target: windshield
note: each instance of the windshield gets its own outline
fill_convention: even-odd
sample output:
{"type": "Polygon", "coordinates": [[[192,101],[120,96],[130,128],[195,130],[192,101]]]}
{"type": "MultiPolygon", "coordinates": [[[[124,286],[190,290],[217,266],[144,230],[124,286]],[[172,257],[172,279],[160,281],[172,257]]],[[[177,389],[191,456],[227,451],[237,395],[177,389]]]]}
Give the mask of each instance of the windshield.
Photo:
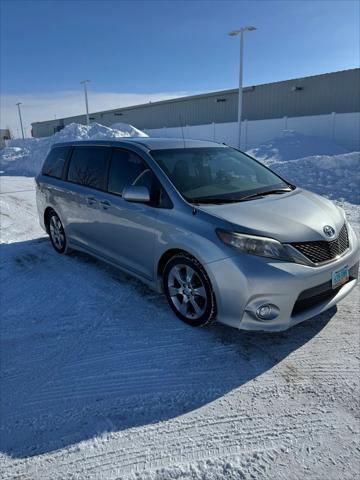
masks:
{"type": "Polygon", "coordinates": [[[208,148],[193,148],[175,149],[153,150],[151,154],[186,200],[193,203],[228,202],[240,201],[246,197],[275,190],[289,189],[290,185],[286,183],[276,175],[256,161],[236,150],[229,147],[212,147],[208,148]]]}

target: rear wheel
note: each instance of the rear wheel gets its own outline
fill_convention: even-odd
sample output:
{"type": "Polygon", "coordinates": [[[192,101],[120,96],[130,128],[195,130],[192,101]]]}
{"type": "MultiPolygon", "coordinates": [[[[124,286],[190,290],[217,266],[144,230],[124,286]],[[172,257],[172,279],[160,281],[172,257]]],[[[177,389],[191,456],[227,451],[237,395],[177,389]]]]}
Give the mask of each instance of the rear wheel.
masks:
{"type": "Polygon", "coordinates": [[[170,306],[177,316],[186,323],[193,326],[203,326],[208,325],[214,321],[216,316],[216,307],[215,296],[209,279],[202,265],[195,259],[189,255],[183,253],[175,256],[169,260],[164,269],[163,280],[164,291],[170,306]]]}
{"type": "Polygon", "coordinates": [[[51,242],[55,250],[60,254],[65,253],[67,245],[66,237],[64,229],[60,219],[54,211],[49,214],[48,221],[48,229],[51,242]]]}

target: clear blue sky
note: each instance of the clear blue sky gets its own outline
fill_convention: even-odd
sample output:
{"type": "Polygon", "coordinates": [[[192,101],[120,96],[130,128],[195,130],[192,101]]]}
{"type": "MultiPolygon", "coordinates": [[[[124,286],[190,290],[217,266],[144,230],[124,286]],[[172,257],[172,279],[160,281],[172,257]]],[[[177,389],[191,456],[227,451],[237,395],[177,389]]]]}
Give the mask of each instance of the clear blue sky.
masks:
{"type": "Polygon", "coordinates": [[[105,1],[0,0],[2,9],[1,22],[1,45],[2,95],[43,95],[79,89],[79,79],[90,78],[92,92],[147,93],[198,92],[236,87],[238,75],[238,39],[227,37],[227,31],[250,23],[259,29],[246,35],[244,85],[250,85],[357,67],[359,63],[359,2],[350,0],[256,1],[105,1]]]}

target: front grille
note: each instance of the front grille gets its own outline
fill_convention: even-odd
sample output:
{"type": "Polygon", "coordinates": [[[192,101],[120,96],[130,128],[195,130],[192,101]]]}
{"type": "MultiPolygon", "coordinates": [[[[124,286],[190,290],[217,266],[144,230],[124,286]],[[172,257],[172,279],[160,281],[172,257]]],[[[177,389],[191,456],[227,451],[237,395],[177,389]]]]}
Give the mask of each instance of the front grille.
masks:
{"type": "Polygon", "coordinates": [[[313,263],[320,263],[329,261],[337,257],[346,251],[349,247],[349,240],[347,228],[345,224],[344,224],[337,238],[331,241],[317,241],[307,242],[291,243],[292,246],[298,250],[313,263]]]}
{"type": "MultiPolygon", "coordinates": [[[[299,296],[293,307],[292,315],[296,315],[301,313],[321,303],[334,297],[343,286],[343,285],[335,289],[332,289],[332,283],[330,279],[329,281],[317,286],[303,291],[299,296]]],[[[349,281],[356,279],[358,275],[359,262],[349,269],[349,281]]]]}

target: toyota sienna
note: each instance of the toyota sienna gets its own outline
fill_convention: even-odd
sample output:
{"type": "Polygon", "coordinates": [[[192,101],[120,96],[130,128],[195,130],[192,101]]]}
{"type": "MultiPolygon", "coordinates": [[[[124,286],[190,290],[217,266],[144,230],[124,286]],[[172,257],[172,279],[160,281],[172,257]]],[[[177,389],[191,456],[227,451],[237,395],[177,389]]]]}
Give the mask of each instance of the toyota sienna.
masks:
{"type": "Polygon", "coordinates": [[[281,331],[316,315],[335,305],[353,289],[357,280],[359,257],[358,241],[342,210],[327,199],[291,184],[251,157],[231,147],[210,142],[178,139],[131,138],[118,140],[85,141],[55,144],[46,158],[41,172],[36,178],[38,210],[41,224],[48,234],[55,250],[61,254],[73,249],[86,252],[135,276],[165,295],[171,308],[180,319],[193,326],[204,326],[215,320],[245,330],[281,331]]]}

